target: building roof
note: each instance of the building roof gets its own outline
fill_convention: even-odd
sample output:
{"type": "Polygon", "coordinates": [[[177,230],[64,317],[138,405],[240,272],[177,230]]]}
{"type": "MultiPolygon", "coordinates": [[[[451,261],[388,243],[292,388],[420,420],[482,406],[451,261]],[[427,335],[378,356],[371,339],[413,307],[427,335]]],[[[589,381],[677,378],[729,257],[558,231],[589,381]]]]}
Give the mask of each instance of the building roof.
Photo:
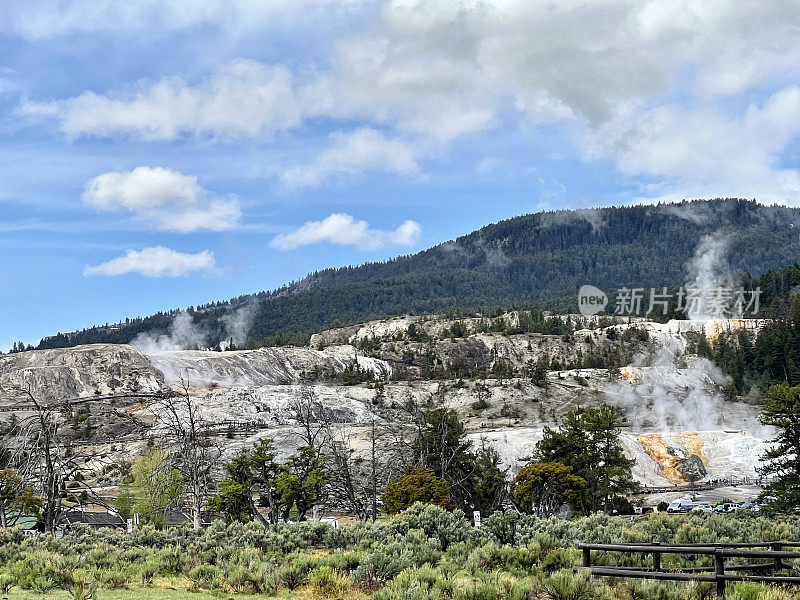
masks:
{"type": "Polygon", "coordinates": [[[117,515],[111,514],[107,512],[92,511],[70,510],[65,513],[63,518],[66,524],[70,525],[78,523],[86,524],[91,526],[100,527],[104,526],[111,527],[120,527],[125,525],[124,520],[117,515]]]}
{"type": "MultiPolygon", "coordinates": [[[[185,523],[191,523],[193,520],[190,512],[180,509],[169,509],[166,513],[166,520],[168,525],[181,525],[185,523]]],[[[203,511],[201,514],[201,521],[203,526],[207,526],[216,520],[224,519],[224,514],[207,511],[203,511]]]]}

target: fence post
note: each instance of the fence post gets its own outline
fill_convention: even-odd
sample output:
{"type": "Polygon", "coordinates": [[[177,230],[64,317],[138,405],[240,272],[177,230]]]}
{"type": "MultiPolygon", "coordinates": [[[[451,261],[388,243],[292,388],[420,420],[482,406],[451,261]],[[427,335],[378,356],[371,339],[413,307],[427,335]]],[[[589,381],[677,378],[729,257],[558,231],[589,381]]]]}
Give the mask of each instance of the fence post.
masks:
{"type": "Polygon", "coordinates": [[[714,556],[714,570],[716,578],[716,592],[717,600],[724,600],[726,591],[726,581],[719,576],[724,575],[724,557],[722,549],[716,548],[714,556]]]}
{"type": "MultiPolygon", "coordinates": [[[[774,569],[773,574],[785,568],[782,558],[776,557],[774,560],[774,569]]],[[[771,549],[776,552],[781,551],[783,547],[780,542],[773,542],[771,545],[771,549]]]]}
{"type": "MultiPolygon", "coordinates": [[[[661,571],[661,552],[658,550],[653,553],[653,567],[654,571],[661,571]]],[[[661,542],[655,542],[654,545],[659,546],[661,542]]]]}
{"type": "Polygon", "coordinates": [[[583,567],[590,567],[591,565],[591,552],[589,548],[584,547],[583,549],[582,547],[583,563],[583,567]]]}

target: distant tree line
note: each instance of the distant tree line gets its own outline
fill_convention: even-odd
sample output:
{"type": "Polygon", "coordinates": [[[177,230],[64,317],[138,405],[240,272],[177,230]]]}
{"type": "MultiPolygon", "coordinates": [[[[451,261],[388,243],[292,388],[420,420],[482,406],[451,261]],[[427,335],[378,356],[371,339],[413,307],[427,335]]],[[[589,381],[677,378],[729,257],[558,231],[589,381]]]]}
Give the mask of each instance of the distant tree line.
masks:
{"type": "MultiPolygon", "coordinates": [[[[248,335],[252,345],[304,344],[312,333],[335,324],[345,325],[403,314],[441,313],[453,308],[487,313],[492,307],[532,306],[563,313],[575,311],[575,293],[586,282],[605,290],[627,287],[671,287],[684,284],[684,266],[701,238],[706,235],[724,235],[729,243],[728,259],[735,272],[760,274],[793,263],[800,254],[800,240],[789,225],[800,220],[800,210],[783,207],[769,207],[747,200],[719,199],[666,206],[611,207],[582,212],[537,213],[503,221],[417,254],[380,262],[315,272],[280,289],[186,309],[193,315],[195,324],[205,329],[212,341],[226,338],[222,317],[243,304],[255,300],[258,304],[248,335]]],[[[166,332],[178,311],[174,310],[44,338],[37,348],[57,348],[92,343],[128,343],[141,333],[166,332]]]]}
{"type": "Polygon", "coordinates": [[[781,302],[779,315],[785,315],[765,324],[756,336],[741,329],[732,333],[723,333],[710,342],[703,333],[692,349],[696,353],[715,362],[732,380],[729,392],[732,395],[749,392],[754,386],[764,391],[774,384],[785,383],[795,386],[800,384],[800,295],[793,295],[788,311],[783,310],[785,305],[781,302]]]}

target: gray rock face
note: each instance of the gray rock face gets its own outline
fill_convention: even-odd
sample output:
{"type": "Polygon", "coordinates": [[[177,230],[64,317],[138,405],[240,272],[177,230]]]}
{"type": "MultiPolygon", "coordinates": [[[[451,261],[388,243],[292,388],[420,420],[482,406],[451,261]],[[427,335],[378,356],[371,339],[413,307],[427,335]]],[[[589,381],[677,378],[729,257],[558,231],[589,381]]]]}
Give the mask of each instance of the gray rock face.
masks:
{"type": "MultiPolygon", "coordinates": [[[[488,443],[498,448],[505,465],[514,471],[533,450],[544,426],[556,425],[561,414],[578,406],[614,405],[620,409],[630,427],[622,436],[627,455],[636,459],[635,478],[652,486],[667,482],[662,465],[640,444],[639,433],[662,432],[663,444],[670,448],[681,448],[687,431],[702,441],[702,459],[686,451],[674,467],[683,480],[748,476],[754,472],[766,433],[756,432],[758,408],[746,403],[725,401],[721,388],[724,382],[710,363],[685,356],[687,340],[710,326],[683,321],[664,324],[636,322],[631,326],[646,328],[650,339],[625,346],[646,352],[659,344],[664,350],[620,370],[575,368],[548,372],[547,385],[537,386],[519,376],[541,357],[566,365],[593,352],[623,351],[620,340],[629,324],[600,328],[594,321],[571,336],[485,332],[481,319],[461,319],[468,335],[456,338],[444,333],[454,323],[442,317],[408,317],[370,323],[315,335],[309,348],[267,348],[229,352],[179,351],[145,354],[127,345],[96,345],[0,356],[0,421],[5,420],[19,387],[30,383],[36,393],[45,400],[84,398],[96,439],[122,441],[135,452],[147,437],[158,437],[163,421],[147,399],[125,397],[179,388],[182,379],[187,380],[204,420],[219,430],[222,442],[241,451],[258,435],[282,439],[279,434],[296,428],[291,403],[309,390],[324,407],[331,421],[359,430],[376,414],[386,422],[405,423],[409,417],[406,406],[446,406],[457,411],[475,444],[488,443]],[[487,368],[500,357],[515,367],[516,377],[419,380],[422,358],[432,354],[437,366],[451,367],[459,359],[470,365],[485,361],[487,368]],[[342,375],[355,365],[383,380],[382,384],[343,385],[342,375]],[[243,424],[243,431],[227,439],[226,430],[232,423],[243,424]],[[405,335],[411,324],[432,338],[405,335]],[[391,375],[405,372],[412,381],[393,381],[391,375]],[[744,429],[753,434],[732,433],[744,429]],[[363,344],[359,351],[351,343],[363,344]]],[[[507,322],[513,325],[514,315],[509,313],[507,322]]]]}
{"type": "Polygon", "coordinates": [[[27,383],[45,401],[113,394],[118,395],[156,392],[164,387],[164,377],[141,352],[127,345],[97,344],[64,349],[57,349],[25,352],[16,354],[0,355],[0,400],[11,401],[27,383]]]}
{"type": "Polygon", "coordinates": [[[392,371],[391,366],[384,361],[359,355],[353,346],[337,346],[321,351],[308,348],[276,347],[226,352],[194,351],[177,351],[156,353],[148,356],[152,365],[162,372],[167,382],[174,385],[180,383],[181,379],[188,379],[191,388],[224,387],[244,387],[291,384],[329,378],[339,375],[356,362],[360,368],[370,371],[378,378],[388,378],[392,371]]]}
{"type": "Polygon", "coordinates": [[[699,456],[693,454],[680,460],[676,468],[687,481],[694,482],[699,481],[705,477],[708,473],[706,468],[702,460],[699,456]]]}

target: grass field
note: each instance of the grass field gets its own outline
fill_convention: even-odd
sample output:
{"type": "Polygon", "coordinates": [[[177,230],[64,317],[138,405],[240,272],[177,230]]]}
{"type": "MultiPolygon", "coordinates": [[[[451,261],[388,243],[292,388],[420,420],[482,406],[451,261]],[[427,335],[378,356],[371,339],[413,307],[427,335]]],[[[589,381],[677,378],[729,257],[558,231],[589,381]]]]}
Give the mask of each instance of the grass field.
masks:
{"type": "MultiPolygon", "coordinates": [[[[592,578],[572,570],[582,559],[575,542],[614,543],[657,542],[665,543],[754,542],[800,539],[800,516],[726,515],[657,515],[640,518],[597,516],[570,519],[541,519],[511,511],[493,514],[477,529],[463,513],[418,504],[397,516],[377,522],[337,529],[318,523],[287,524],[266,530],[255,523],[216,523],[202,532],[181,528],[159,531],[146,526],[129,535],[122,531],[76,527],[61,540],[43,536],[28,539],[18,530],[0,530],[0,589],[10,585],[9,600],[90,598],[79,591],[96,590],[93,600],[198,600],[204,598],[326,600],[714,600],[712,585],[636,580],[592,578]]],[[[800,600],[800,589],[783,589],[745,584],[732,586],[727,600],[800,600]]],[[[663,568],[693,568],[710,564],[708,556],[665,555],[663,568]]],[[[649,564],[650,559],[610,553],[596,558],[604,564],[628,566],[649,564]]],[[[786,574],[800,575],[800,561],[787,565],[786,574]]]]}

